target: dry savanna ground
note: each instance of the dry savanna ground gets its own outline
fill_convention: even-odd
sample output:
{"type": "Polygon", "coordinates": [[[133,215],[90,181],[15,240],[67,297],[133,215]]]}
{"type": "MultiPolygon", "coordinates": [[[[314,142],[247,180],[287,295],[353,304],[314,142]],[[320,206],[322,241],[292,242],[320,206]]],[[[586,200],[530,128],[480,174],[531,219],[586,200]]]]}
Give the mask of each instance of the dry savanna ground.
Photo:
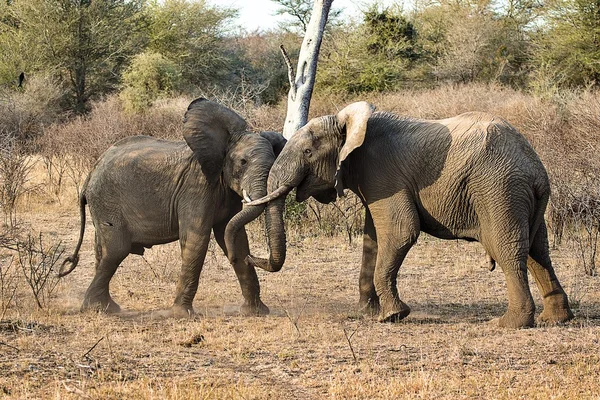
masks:
{"type": "MultiPolygon", "coordinates": [[[[171,306],[179,267],[178,245],[172,244],[153,247],[143,257],[131,255],[122,264],[110,285],[113,296],[125,311],[121,316],[79,312],[79,307],[94,270],[93,229],[89,218],[78,268],[59,283],[53,295],[39,311],[27,286],[21,281],[16,298],[0,323],[0,398],[147,399],[157,398],[246,399],[508,398],[598,398],[600,391],[600,279],[584,275],[573,248],[565,244],[552,252],[557,272],[570,297],[577,319],[563,326],[516,330],[499,329],[486,321],[503,314],[507,302],[502,271],[488,271],[482,247],[475,243],[439,240],[423,235],[400,270],[398,285],[402,298],[414,309],[411,315],[399,324],[382,324],[356,313],[358,271],[361,257],[361,238],[355,237],[351,244],[345,235],[329,237],[290,233],[287,263],[280,273],[259,272],[264,302],[272,309],[267,317],[244,317],[237,314],[242,298],[235,274],[214,242],[206,259],[194,305],[198,315],[191,319],[153,319],[151,311],[171,306]]],[[[47,241],[62,241],[70,254],[76,243],[79,227],[79,216],[73,190],[54,200],[33,191],[24,202],[19,215],[23,226],[43,233],[47,241]]],[[[253,254],[264,255],[266,247],[259,222],[250,227],[253,254]]],[[[532,289],[538,306],[542,302],[533,282],[532,289]]]]}

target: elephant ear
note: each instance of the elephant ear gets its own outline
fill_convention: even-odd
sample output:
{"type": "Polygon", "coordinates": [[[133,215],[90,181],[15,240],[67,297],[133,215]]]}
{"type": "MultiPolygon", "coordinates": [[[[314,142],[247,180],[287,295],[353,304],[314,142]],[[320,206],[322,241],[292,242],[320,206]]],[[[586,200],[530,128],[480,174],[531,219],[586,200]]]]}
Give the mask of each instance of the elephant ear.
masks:
{"type": "Polygon", "coordinates": [[[246,131],[247,123],[241,116],[229,108],[203,98],[198,98],[191,102],[185,114],[183,134],[187,143],[192,150],[204,173],[211,183],[219,178],[224,164],[227,147],[232,138],[246,131]]]}
{"type": "Polygon", "coordinates": [[[271,143],[276,159],[280,153],[283,149],[287,141],[282,134],[276,132],[268,131],[258,133],[263,137],[271,143]]]}
{"type": "Polygon", "coordinates": [[[339,197],[344,197],[342,180],[341,164],[353,150],[362,145],[366,134],[367,122],[370,117],[375,110],[375,106],[369,103],[363,101],[350,104],[340,111],[336,116],[339,126],[345,129],[346,132],[344,145],[342,147],[339,154],[334,186],[339,197]]]}
{"type": "Polygon", "coordinates": [[[369,103],[363,101],[350,104],[340,111],[336,116],[338,123],[341,127],[345,127],[346,133],[345,143],[341,149],[339,156],[338,167],[348,156],[353,150],[362,145],[366,134],[367,122],[370,117],[375,110],[375,106],[369,103]]]}

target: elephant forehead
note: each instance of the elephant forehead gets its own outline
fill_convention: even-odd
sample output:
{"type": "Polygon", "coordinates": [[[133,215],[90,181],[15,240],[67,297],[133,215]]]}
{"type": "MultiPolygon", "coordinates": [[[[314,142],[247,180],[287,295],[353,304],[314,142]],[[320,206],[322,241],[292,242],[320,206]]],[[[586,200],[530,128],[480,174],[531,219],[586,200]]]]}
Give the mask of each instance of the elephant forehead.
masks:
{"type": "Polygon", "coordinates": [[[239,158],[243,157],[258,158],[267,157],[272,154],[272,147],[269,141],[257,134],[249,133],[242,136],[240,139],[233,143],[228,153],[233,158],[239,158]]]}

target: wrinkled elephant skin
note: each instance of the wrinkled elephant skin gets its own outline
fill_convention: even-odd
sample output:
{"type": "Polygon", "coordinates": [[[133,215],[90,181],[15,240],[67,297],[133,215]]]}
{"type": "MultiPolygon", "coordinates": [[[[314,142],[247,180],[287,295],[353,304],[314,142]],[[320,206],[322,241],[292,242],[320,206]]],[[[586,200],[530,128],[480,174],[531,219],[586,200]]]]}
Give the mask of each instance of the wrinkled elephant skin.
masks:
{"type": "Polygon", "coordinates": [[[110,313],[120,312],[120,306],[110,297],[109,284],[120,263],[130,254],[143,254],[146,248],[178,240],[180,244],[182,264],[173,306],[160,315],[179,318],[193,315],[193,303],[212,231],[217,242],[231,262],[239,281],[244,299],[242,310],[244,314],[267,314],[270,310],[261,302],[259,282],[254,268],[244,261],[250,252],[244,225],[259,216],[265,209],[265,205],[242,207],[242,196],[257,198],[266,195],[266,182],[269,170],[285,143],[282,136],[273,132],[252,133],[247,131],[246,121],[235,112],[219,104],[201,98],[193,101],[189,106],[184,119],[184,142],[173,142],[145,136],[129,137],[113,145],[99,159],[85,182],[80,198],[81,229],[79,241],[73,255],[64,262],[59,275],[63,276],[71,272],[76,266],[85,228],[85,207],[87,203],[96,230],[95,241],[96,264],[94,277],[85,294],[82,309],[95,309],[110,313]]]}
{"type": "MultiPolygon", "coordinates": [[[[545,168],[529,143],[515,128],[502,119],[488,114],[473,112],[446,119],[433,121],[404,118],[385,112],[374,112],[374,106],[363,101],[347,106],[337,114],[313,119],[293,135],[272,167],[268,180],[268,193],[286,193],[297,186],[302,198],[323,196],[334,188],[341,194],[346,187],[358,195],[366,208],[362,266],[359,281],[360,307],[367,312],[378,313],[380,321],[397,321],[407,316],[411,309],[400,300],[396,285],[398,271],[406,255],[422,231],[442,239],[463,239],[480,242],[487,252],[490,269],[497,262],[504,272],[508,291],[508,311],[497,321],[500,326],[516,328],[533,326],[535,308],[528,284],[528,270],[534,278],[544,301],[544,310],[538,318],[538,323],[560,323],[573,318],[567,297],[556,276],[550,259],[544,214],[550,195],[550,184],[545,168]]],[[[268,243],[272,247],[285,246],[285,232],[283,232],[268,243]]],[[[268,196],[250,203],[256,205],[269,200],[273,203],[283,202],[282,197],[268,196]]]]}

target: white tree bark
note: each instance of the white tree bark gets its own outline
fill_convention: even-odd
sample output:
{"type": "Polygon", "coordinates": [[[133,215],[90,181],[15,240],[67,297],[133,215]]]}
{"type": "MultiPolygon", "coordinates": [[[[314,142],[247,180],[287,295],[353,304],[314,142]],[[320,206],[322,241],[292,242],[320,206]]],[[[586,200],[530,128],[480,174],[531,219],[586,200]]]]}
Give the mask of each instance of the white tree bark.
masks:
{"type": "Polygon", "coordinates": [[[282,135],[289,140],[296,131],[307,123],[309,108],[316,76],[318,56],[325,26],[333,0],[315,0],[312,13],[301,48],[299,55],[298,63],[295,77],[291,67],[291,63],[284,49],[282,48],[289,69],[290,89],[288,95],[288,101],[287,114],[282,135]]]}

